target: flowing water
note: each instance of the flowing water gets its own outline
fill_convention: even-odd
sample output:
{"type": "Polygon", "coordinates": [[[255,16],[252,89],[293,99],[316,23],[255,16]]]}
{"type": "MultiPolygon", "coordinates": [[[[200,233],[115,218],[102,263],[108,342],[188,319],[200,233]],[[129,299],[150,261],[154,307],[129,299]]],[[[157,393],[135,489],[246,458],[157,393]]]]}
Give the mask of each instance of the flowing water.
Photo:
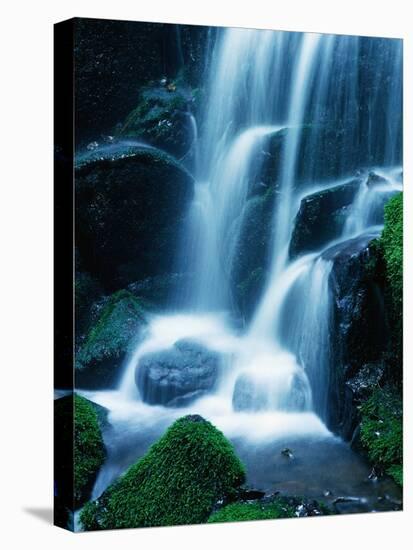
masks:
{"type": "MultiPolygon", "coordinates": [[[[224,28],[218,35],[210,63],[205,106],[197,121],[191,118],[195,151],[195,194],[184,230],[183,256],[193,276],[176,299],[177,311],[173,314],[153,316],[145,338],[130,357],[117,391],[84,393],[109,409],[110,427],[104,432],[109,457],[97,480],[92,497],[96,498],[114,478],[136,460],[176,417],[195,412],[209,419],[233,440],[248,465],[249,481],[268,488],[278,482],[269,471],[270,457],[265,465],[262,458],[288,444],[302,451],[304,461],[294,474],[287,474],[289,466],[278,464],[281,478],[295,474],[296,484],[315,483],[309,494],[321,494],[323,481],[307,445],[318,443],[327,457],[332,448],[343,457],[341,478],[348,483],[348,491],[356,490],[350,480],[352,468],[360,462],[344,443],[330,433],[323,422],[328,411],[327,392],[332,361],[329,349],[332,299],[329,280],[333,262],[325,252],[333,246],[362,234],[377,235],[381,228],[384,203],[394,191],[400,189],[401,85],[400,81],[401,45],[396,41],[339,36],[224,28]],[[148,352],[167,349],[183,337],[195,339],[223,357],[220,377],[213,393],[182,409],[144,404],[135,385],[135,373],[141,357],[148,352]],[[231,273],[253,182],[260,178],[266,152],[275,138],[281,139],[274,182],[275,190],[266,282],[249,325],[240,330],[231,285],[231,273]],[[359,189],[344,215],[346,219],[340,235],[313,252],[290,261],[289,245],[300,201],[316,189],[325,189],[353,179],[358,169],[359,189]],[[330,130],[338,130],[343,153],[333,163],[324,153],[330,130]],[[360,71],[359,57],[367,56],[375,70],[360,71]],[[371,94],[368,116],[359,107],[365,93],[371,94]],[[369,185],[370,170],[382,178],[378,184],[369,185]],[[322,173],[329,161],[329,174],[322,173]],[[384,122],[382,104],[387,110],[384,122]],[[254,460],[261,450],[261,460],[254,460]]],[[[369,495],[369,488],[356,489],[369,495]]]]}

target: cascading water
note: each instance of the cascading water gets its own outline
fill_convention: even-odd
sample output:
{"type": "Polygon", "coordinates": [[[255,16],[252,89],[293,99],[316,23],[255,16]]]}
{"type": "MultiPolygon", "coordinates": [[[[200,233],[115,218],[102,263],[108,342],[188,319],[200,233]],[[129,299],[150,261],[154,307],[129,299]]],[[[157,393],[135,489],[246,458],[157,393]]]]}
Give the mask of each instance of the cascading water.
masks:
{"type": "MultiPolygon", "coordinates": [[[[328,382],[328,355],[327,351],[329,306],[328,279],[332,264],[321,259],[321,253],[307,255],[289,264],[288,251],[299,195],[296,190],[297,181],[304,180],[309,189],[318,173],[314,158],[307,168],[301,166],[302,142],[308,127],[312,127],[309,143],[316,153],[324,138],[324,127],[345,118],[348,135],[356,135],[364,123],[358,115],[357,57],[361,47],[359,38],[312,34],[279,33],[228,28],[218,38],[211,62],[208,98],[198,144],[197,180],[194,200],[187,220],[185,247],[193,278],[183,291],[185,309],[195,315],[232,310],[231,270],[252,183],[259,176],[262,166],[262,150],[267,140],[282,130],[286,133],[280,154],[273,218],[273,235],[267,283],[248,330],[242,340],[246,345],[237,344],[233,350],[232,387],[228,394],[250,381],[250,392],[256,392],[254,408],[297,409],[297,399],[287,397],[302,389],[301,410],[309,410],[312,389],[316,411],[324,418],[326,389],[328,382]],[[298,313],[286,324],[286,302],[298,313]],[[273,399],[276,387],[286,394],[273,399]],[[334,86],[336,80],[342,84],[340,91],[334,86]],[[268,88],[274,91],[274,96],[268,97],[268,88]],[[280,375],[285,383],[279,383],[280,375]]],[[[378,223],[384,202],[381,198],[389,195],[389,182],[369,187],[366,176],[348,213],[341,239],[349,238],[378,223]]],[[[132,357],[121,387],[127,394],[137,396],[133,373],[142,353],[151,344],[143,343],[132,357]]],[[[378,144],[368,126],[367,157],[376,149],[384,159],[394,156],[394,145],[378,144]]],[[[214,347],[209,337],[197,332],[197,338],[214,347]]],[[[394,110],[398,107],[390,89],[388,100],[394,110]]],[[[393,54],[399,62],[399,50],[387,52],[388,63],[393,54]]],[[[389,69],[384,61],[379,74],[389,69]]],[[[374,104],[379,92],[375,87],[374,104]]]]}
{"type": "MultiPolygon", "coordinates": [[[[399,170],[382,168],[388,163],[400,164],[400,82],[384,86],[390,77],[401,79],[393,64],[400,65],[402,52],[399,46],[377,40],[367,49],[361,38],[239,29],[225,29],[218,35],[210,65],[206,108],[194,127],[197,138],[195,195],[184,231],[183,257],[192,277],[181,293],[177,315],[154,316],[144,338],[130,358],[118,392],[94,398],[111,410],[111,420],[120,426],[119,432],[131,431],[136,435],[144,423],[163,427],[182,414],[197,412],[211,420],[230,437],[270,438],[301,434],[324,437],[329,433],[321,421],[326,418],[330,363],[329,344],[331,309],[330,275],[333,261],[326,253],[331,247],[366,232],[377,233],[381,226],[385,199],[400,187],[399,170]],[[282,145],[277,149],[271,245],[267,264],[265,284],[249,325],[242,334],[236,329],[231,272],[253,183],[259,180],[267,147],[273,138],[280,138],[282,145]],[[144,405],[135,384],[135,373],[143,354],[171,347],[182,338],[192,338],[225,357],[217,385],[211,394],[182,409],[144,405]],[[313,190],[334,187],[344,177],[351,177],[359,168],[365,171],[354,199],[343,213],[346,220],[340,234],[312,253],[289,260],[289,245],[300,201],[313,190]],[[379,72],[360,72],[357,65],[359,56],[373,56],[384,49],[379,72]],[[362,87],[373,93],[367,117],[359,108],[362,87]],[[342,150],[336,157],[326,157],[332,131],[342,150]],[[382,124],[380,104],[384,95],[388,109],[386,125],[382,124]],[[369,181],[370,166],[383,179],[379,182],[369,181]]],[[[117,472],[105,470],[98,480],[94,495],[98,495],[117,472]]],[[[124,465],[118,466],[115,457],[109,465],[119,473],[124,465]]]]}

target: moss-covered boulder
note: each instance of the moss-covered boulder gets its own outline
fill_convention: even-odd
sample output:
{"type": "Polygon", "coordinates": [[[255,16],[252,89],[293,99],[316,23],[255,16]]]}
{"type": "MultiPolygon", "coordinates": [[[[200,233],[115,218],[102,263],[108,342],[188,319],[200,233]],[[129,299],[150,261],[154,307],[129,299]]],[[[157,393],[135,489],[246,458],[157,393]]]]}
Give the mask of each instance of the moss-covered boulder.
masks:
{"type": "Polygon", "coordinates": [[[403,486],[403,427],[402,423],[403,413],[401,396],[392,386],[384,389],[377,387],[366,401],[360,407],[361,418],[360,433],[360,439],[367,452],[369,458],[374,465],[377,472],[385,473],[393,477],[399,485],[403,486]]]}
{"type": "Polygon", "coordinates": [[[76,244],[85,270],[98,280],[107,292],[123,288],[132,283],[156,275],[161,275],[174,272],[176,254],[181,232],[189,203],[193,195],[193,178],[177,161],[167,154],[153,148],[134,146],[122,142],[100,148],[77,157],[76,170],[76,244]]]}
{"type": "Polygon", "coordinates": [[[81,514],[81,522],[86,530],[194,524],[206,522],[215,504],[236,490],[245,480],[245,469],[235,454],[232,446],[218,429],[198,415],[183,417],[175,422],[158,442],[153,445],[147,454],[127,471],[120,479],[110,486],[98,500],[87,504],[81,514]]]}
{"type": "Polygon", "coordinates": [[[113,386],[118,379],[125,358],[139,340],[146,325],[145,310],[140,301],[128,291],[121,290],[105,298],[97,304],[94,319],[76,354],[75,370],[76,382],[77,387],[105,388],[113,386]]]}
{"type": "Polygon", "coordinates": [[[213,513],[208,520],[208,523],[235,522],[242,521],[249,521],[284,518],[294,517],[294,509],[290,506],[281,502],[277,502],[268,504],[263,504],[254,502],[250,503],[234,503],[226,506],[213,513]]]}
{"type": "Polygon", "coordinates": [[[55,401],[55,446],[56,450],[55,463],[55,475],[56,493],[59,498],[57,510],[60,515],[65,508],[67,513],[83,504],[89,497],[98,472],[105,459],[106,453],[102,437],[100,425],[104,420],[104,410],[88,400],[75,394],[66,396],[55,401]]]}

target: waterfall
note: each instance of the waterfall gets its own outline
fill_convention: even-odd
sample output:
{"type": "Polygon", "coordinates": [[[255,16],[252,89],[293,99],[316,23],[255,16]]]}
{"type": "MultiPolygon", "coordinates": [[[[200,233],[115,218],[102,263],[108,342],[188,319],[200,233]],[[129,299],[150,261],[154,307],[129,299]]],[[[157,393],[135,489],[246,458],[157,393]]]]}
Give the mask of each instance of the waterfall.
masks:
{"type": "Polygon", "coordinates": [[[209,66],[204,105],[196,120],[191,118],[196,151],[195,192],[184,229],[185,238],[180,256],[191,274],[191,281],[184,286],[178,314],[153,319],[146,340],[138,346],[129,361],[120,387],[123,395],[138,400],[134,374],[142,354],[172,346],[180,338],[191,337],[226,356],[226,366],[213,397],[201,403],[211,403],[228,416],[273,411],[306,415],[313,410],[321,419],[327,418],[330,357],[331,303],[330,275],[334,261],[325,253],[338,242],[344,242],[367,231],[376,232],[382,224],[384,203],[393,192],[401,187],[394,167],[401,162],[401,42],[357,37],[265,31],[244,29],[224,29],[218,32],[209,66]],[[273,213],[271,227],[271,244],[265,268],[265,283],[248,328],[241,334],[234,321],[236,314],[230,276],[248,204],[263,171],[265,155],[270,151],[276,156],[273,177],[273,213]],[[341,234],[323,245],[320,249],[292,260],[288,256],[294,220],[302,199],[314,189],[332,188],[345,177],[350,179],[357,171],[360,184],[353,200],[343,212],[345,219],[341,234]],[[371,184],[370,171],[382,180],[371,184]],[[274,138],[279,140],[280,148],[272,150],[274,138]],[[383,121],[383,103],[389,111],[383,121]]]}
{"type": "Polygon", "coordinates": [[[190,214],[190,233],[193,237],[193,245],[189,248],[196,248],[198,252],[195,256],[196,274],[192,289],[191,306],[198,310],[211,310],[224,309],[228,306],[230,294],[229,277],[235,248],[237,244],[247,198],[250,181],[260,168],[255,162],[256,154],[265,137],[278,132],[281,128],[277,126],[254,126],[239,134],[215,160],[215,164],[212,168],[209,182],[198,182],[195,187],[195,197],[190,214]]]}

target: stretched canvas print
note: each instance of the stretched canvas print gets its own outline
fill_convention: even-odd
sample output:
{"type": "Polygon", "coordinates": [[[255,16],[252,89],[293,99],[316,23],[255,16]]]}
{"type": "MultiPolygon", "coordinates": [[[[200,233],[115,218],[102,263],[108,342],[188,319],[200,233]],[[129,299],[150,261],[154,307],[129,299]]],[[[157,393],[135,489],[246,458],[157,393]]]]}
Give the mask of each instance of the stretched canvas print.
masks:
{"type": "Polygon", "coordinates": [[[55,349],[55,524],[76,531],[147,527],[398,510],[402,509],[402,68],[403,44],[398,39],[75,18],[55,25],[55,349]]]}

